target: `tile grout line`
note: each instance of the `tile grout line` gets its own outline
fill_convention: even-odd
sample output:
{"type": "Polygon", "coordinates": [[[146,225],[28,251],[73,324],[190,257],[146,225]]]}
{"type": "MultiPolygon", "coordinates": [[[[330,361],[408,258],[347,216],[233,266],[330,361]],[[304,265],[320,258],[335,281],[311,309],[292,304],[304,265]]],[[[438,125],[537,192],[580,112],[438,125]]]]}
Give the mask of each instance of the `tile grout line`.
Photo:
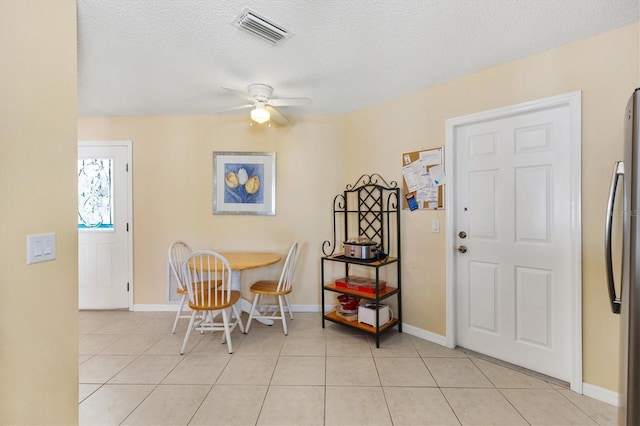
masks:
{"type": "Polygon", "coordinates": [[[578,409],[580,411],[584,414],[596,424],[600,425],[601,424],[597,421],[588,413],[580,408],[580,407],[567,397],[561,392],[557,389],[553,389],[560,394],[562,398],[563,398],[578,409]]]}

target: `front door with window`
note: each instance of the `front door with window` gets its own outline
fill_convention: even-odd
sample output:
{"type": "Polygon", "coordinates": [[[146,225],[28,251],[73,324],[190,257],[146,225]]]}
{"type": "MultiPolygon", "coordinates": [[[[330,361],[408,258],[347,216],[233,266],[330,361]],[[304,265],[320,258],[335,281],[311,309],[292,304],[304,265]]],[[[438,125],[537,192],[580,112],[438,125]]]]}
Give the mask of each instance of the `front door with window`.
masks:
{"type": "Polygon", "coordinates": [[[131,149],[130,142],[99,143],[95,142],[80,142],[78,149],[78,231],[79,309],[108,309],[131,308],[129,293],[131,289],[130,270],[130,240],[129,236],[130,218],[130,187],[128,173],[131,149]]]}

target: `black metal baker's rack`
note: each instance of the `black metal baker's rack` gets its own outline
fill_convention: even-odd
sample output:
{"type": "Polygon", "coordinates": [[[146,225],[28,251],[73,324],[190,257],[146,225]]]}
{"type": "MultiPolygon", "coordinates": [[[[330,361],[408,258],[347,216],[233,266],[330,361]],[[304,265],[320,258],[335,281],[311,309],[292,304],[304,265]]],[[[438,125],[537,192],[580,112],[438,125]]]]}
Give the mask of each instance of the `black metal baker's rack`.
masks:
{"type": "Polygon", "coordinates": [[[400,231],[400,201],[398,184],[394,181],[388,182],[378,174],[362,175],[353,185],[349,184],[343,192],[333,199],[333,232],[332,241],[327,240],[323,242],[321,264],[323,328],[326,320],[351,326],[375,334],[377,348],[380,335],[398,325],[398,331],[402,332],[401,272],[400,263],[401,240],[400,231]],[[375,316],[375,326],[345,320],[334,312],[324,313],[325,290],[357,296],[378,303],[391,296],[397,295],[397,311],[388,323],[380,324],[377,309],[375,316]],[[375,294],[338,287],[333,283],[325,284],[325,262],[344,262],[345,275],[349,276],[350,265],[357,265],[375,268],[375,294]],[[344,242],[355,237],[365,237],[378,245],[378,258],[364,260],[347,257],[341,252],[336,253],[340,228],[344,230],[344,242]],[[397,272],[397,282],[395,287],[380,288],[380,268],[392,264],[396,264],[397,272]]]}

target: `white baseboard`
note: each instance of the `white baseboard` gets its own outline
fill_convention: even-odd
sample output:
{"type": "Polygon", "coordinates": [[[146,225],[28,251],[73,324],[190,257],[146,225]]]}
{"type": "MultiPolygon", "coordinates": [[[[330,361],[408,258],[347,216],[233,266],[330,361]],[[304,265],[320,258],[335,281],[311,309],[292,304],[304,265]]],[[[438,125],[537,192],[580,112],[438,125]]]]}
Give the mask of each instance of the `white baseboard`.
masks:
{"type": "Polygon", "coordinates": [[[614,406],[619,406],[619,393],[587,383],[583,383],[583,395],[587,396],[614,406]]]}
{"type": "Polygon", "coordinates": [[[404,323],[402,327],[403,327],[403,332],[417,337],[446,347],[446,337],[411,325],[404,323]]]}
{"type": "MultiPolygon", "coordinates": [[[[320,305],[294,305],[296,304],[292,305],[292,311],[295,312],[321,313],[320,305]]],[[[327,310],[331,308],[327,307],[327,310]]]]}

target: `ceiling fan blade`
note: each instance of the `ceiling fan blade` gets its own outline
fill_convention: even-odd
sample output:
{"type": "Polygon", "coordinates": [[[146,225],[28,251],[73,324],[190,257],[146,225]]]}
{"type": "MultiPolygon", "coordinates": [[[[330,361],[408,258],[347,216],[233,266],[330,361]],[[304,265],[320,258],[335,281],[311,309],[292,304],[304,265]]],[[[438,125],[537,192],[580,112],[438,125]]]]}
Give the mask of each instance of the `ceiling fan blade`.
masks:
{"type": "Polygon", "coordinates": [[[224,109],[213,112],[213,114],[218,114],[222,113],[235,111],[242,110],[255,107],[254,106],[254,104],[247,104],[245,105],[234,107],[224,109]]]}
{"type": "Polygon", "coordinates": [[[289,120],[286,118],[279,112],[274,108],[271,106],[266,106],[266,110],[269,111],[272,120],[276,122],[277,124],[281,125],[285,125],[289,123],[289,120]]]}
{"type": "Polygon", "coordinates": [[[245,92],[241,91],[231,88],[225,87],[221,87],[221,89],[231,92],[235,95],[241,97],[242,99],[251,101],[252,100],[250,96],[245,92]]]}
{"type": "Polygon", "coordinates": [[[270,104],[273,106],[293,106],[306,105],[312,102],[309,98],[275,98],[270,100],[270,104]]]}

